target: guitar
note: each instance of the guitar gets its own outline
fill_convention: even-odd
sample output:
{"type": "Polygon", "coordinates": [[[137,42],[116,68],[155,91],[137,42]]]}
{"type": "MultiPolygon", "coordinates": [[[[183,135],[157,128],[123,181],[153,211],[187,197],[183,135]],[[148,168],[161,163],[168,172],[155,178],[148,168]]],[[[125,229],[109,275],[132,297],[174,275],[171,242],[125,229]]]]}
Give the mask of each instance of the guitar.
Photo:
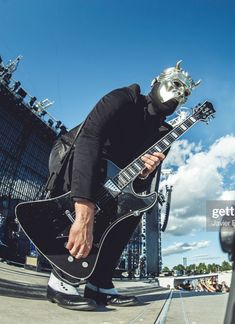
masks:
{"type": "Polygon", "coordinates": [[[94,223],[94,235],[93,244],[89,255],[85,258],[78,260],[71,255],[65,247],[68,240],[69,230],[75,218],[74,206],[69,192],[57,197],[51,199],[20,203],[16,208],[16,216],[24,232],[37,248],[48,260],[53,265],[74,278],[81,279],[85,279],[89,277],[94,270],[100,254],[104,242],[108,234],[118,223],[131,216],[137,216],[153,207],[157,200],[157,193],[155,192],[145,195],[139,195],[134,192],[132,183],[136,178],[145,168],[144,162],[141,160],[141,156],[147,153],[162,152],[166,151],[171,145],[177,139],[200,120],[206,122],[212,117],[215,112],[212,104],[206,101],[193,109],[193,113],[189,117],[174,128],[141,155],[123,169],[118,168],[115,164],[108,160],[104,160],[103,175],[103,180],[96,195],[96,204],[97,208],[94,223]]]}

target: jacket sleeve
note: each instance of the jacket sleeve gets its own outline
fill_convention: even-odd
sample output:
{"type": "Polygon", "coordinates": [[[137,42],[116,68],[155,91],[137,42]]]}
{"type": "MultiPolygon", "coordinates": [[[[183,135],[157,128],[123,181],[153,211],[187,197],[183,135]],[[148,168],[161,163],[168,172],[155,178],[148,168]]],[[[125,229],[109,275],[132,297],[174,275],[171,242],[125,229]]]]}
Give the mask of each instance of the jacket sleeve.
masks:
{"type": "Polygon", "coordinates": [[[75,146],[71,183],[71,194],[72,198],[84,198],[95,202],[95,195],[99,181],[99,171],[102,154],[103,145],[108,137],[110,127],[112,127],[112,124],[119,115],[124,113],[126,106],[133,102],[132,98],[124,88],[118,89],[111,92],[102,98],[93,109],[88,116],[81,132],[75,144],[75,146]]]}

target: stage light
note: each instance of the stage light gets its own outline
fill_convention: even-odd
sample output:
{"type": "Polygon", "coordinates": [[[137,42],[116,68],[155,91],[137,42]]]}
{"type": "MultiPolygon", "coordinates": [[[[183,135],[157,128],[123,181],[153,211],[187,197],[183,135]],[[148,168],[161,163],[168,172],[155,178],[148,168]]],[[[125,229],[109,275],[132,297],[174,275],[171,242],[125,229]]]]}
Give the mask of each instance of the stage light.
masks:
{"type": "Polygon", "coordinates": [[[41,117],[46,115],[48,113],[45,111],[41,111],[40,114],[41,117]]]}
{"type": "Polygon", "coordinates": [[[36,102],[37,98],[34,96],[33,98],[32,96],[29,102],[29,104],[32,108],[33,107],[35,102],[36,102]]]}
{"type": "Polygon", "coordinates": [[[12,89],[13,93],[15,91],[20,87],[21,83],[20,81],[16,81],[14,84],[13,88],[12,89]]]}
{"type": "Polygon", "coordinates": [[[9,85],[10,81],[12,75],[8,73],[4,74],[4,75],[2,79],[7,85],[8,83],[9,85]]]}
{"type": "Polygon", "coordinates": [[[19,88],[18,92],[17,90],[17,96],[18,94],[21,98],[25,98],[27,94],[27,93],[23,88],[19,88]]]}
{"type": "Polygon", "coordinates": [[[63,125],[61,126],[60,127],[60,131],[61,129],[60,134],[61,135],[66,134],[68,132],[65,126],[63,125]]]}
{"type": "Polygon", "coordinates": [[[54,123],[52,119],[48,119],[48,121],[47,122],[50,127],[52,127],[54,123]]]}
{"type": "Polygon", "coordinates": [[[56,129],[57,129],[61,127],[62,123],[61,121],[57,121],[56,126],[55,125],[56,129]]]}

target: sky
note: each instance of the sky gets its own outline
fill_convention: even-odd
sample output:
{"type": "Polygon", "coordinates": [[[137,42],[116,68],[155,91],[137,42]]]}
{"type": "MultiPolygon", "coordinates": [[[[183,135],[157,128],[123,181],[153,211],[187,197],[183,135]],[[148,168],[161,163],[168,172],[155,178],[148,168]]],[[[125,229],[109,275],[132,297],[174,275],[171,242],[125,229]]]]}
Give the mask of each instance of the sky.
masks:
{"type": "Polygon", "coordinates": [[[170,267],[181,262],[183,257],[187,257],[188,264],[201,262],[220,263],[228,257],[222,253],[219,244],[218,233],[205,231],[206,200],[235,199],[235,133],[234,129],[235,91],[235,25],[234,21],[235,7],[234,1],[202,0],[180,1],[136,0],[40,0],[0,0],[1,20],[0,53],[5,63],[19,55],[24,56],[14,76],[30,94],[40,100],[47,98],[55,102],[48,110],[57,120],[61,120],[68,128],[72,128],[82,121],[98,100],[105,94],[113,89],[135,83],[140,85],[143,94],[147,94],[150,89],[151,80],[167,67],[174,66],[177,60],[183,59],[182,67],[189,72],[195,81],[202,79],[201,86],[194,90],[185,106],[191,108],[206,100],[212,101],[217,111],[216,118],[207,125],[200,122],[188,132],[175,144],[165,162],[165,167],[172,168],[174,173],[168,180],[173,186],[171,213],[168,227],[163,236],[163,264],[170,267]]]}

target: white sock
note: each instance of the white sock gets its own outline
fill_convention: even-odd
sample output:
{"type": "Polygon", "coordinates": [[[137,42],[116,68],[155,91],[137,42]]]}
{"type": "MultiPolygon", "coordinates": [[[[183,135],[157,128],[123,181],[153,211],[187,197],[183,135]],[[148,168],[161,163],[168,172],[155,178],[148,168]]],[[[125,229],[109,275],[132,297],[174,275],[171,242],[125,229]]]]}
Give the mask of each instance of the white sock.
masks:
{"type": "Polygon", "coordinates": [[[94,291],[103,293],[111,295],[117,295],[118,293],[117,289],[115,288],[108,288],[110,289],[104,288],[100,288],[94,285],[89,282],[87,282],[86,287],[94,291]]]}
{"type": "Polygon", "coordinates": [[[50,278],[48,284],[50,287],[59,292],[72,295],[79,295],[78,290],[77,288],[59,279],[52,273],[51,272],[50,278]]]}

